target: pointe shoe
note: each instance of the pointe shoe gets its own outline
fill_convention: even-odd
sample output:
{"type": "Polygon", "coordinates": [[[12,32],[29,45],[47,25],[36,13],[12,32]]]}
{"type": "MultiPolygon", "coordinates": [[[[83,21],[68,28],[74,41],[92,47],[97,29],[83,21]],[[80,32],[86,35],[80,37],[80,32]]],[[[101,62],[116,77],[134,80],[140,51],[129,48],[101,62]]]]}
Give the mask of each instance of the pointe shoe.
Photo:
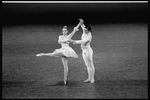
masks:
{"type": "Polygon", "coordinates": [[[35,55],[38,56],[42,56],[39,54],[35,55]]]}
{"type": "Polygon", "coordinates": [[[64,85],[66,85],[66,81],[64,79],[64,85]]]}
{"type": "Polygon", "coordinates": [[[67,78],[64,78],[64,83],[66,86],[67,80],[67,78]]]}

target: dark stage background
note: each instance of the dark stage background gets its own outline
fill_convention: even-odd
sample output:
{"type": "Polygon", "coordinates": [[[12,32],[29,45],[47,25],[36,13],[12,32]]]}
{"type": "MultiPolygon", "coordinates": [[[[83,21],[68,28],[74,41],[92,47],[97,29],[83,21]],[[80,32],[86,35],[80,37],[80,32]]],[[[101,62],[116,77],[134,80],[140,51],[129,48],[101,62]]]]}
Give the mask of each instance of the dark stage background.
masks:
{"type": "MultiPolygon", "coordinates": [[[[85,4],[81,3],[79,4],[75,3],[67,4],[22,4],[15,4],[3,3],[2,6],[2,97],[5,98],[148,98],[148,34],[148,3],[115,3],[109,4],[91,3],[85,4]],[[61,30],[64,25],[67,25],[70,33],[78,23],[79,18],[83,18],[86,24],[91,24],[93,39],[91,43],[94,52],[93,59],[96,70],[95,77],[96,82],[93,84],[83,82],[87,77],[86,67],[85,66],[82,58],[80,45],[69,44],[76,52],[80,57],[76,59],[72,58],[68,59],[69,71],[68,78],[69,80],[67,86],[63,86],[63,66],[60,58],[50,57],[36,57],[36,54],[41,53],[49,53],[61,47],[58,43],[58,36],[62,34],[61,30]]],[[[81,39],[82,31],[80,27],[78,32],[74,35],[72,39],[81,39]]]]}
{"type": "Polygon", "coordinates": [[[30,3],[32,4],[2,4],[3,20],[4,21],[3,24],[63,24],[67,23],[72,24],[77,22],[77,19],[82,18],[84,19],[86,23],[99,24],[108,22],[106,23],[126,22],[124,23],[131,22],[147,22],[148,14],[148,4],[146,3],[111,3],[113,4],[107,3],[82,3],[76,4],[78,3],[60,4],[54,4],[56,3],[50,4],[51,3],[45,4],[46,3],[40,4],[36,4],[30,3]]]}

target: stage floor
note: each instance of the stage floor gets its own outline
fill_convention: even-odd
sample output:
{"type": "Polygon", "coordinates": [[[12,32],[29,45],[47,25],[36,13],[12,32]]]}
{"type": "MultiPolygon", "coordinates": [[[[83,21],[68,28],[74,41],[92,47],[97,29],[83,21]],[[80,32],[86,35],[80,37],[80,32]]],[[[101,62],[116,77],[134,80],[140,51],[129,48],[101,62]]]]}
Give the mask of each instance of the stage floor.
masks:
{"type": "MultiPolygon", "coordinates": [[[[9,26],[2,27],[2,98],[144,98],[148,98],[148,29],[148,25],[139,23],[138,24],[134,24],[114,24],[92,25],[93,34],[92,32],[93,38],[91,43],[94,53],[93,58],[96,71],[95,74],[95,83],[93,84],[83,82],[87,77],[86,67],[84,64],[82,57],[80,45],[76,45],[70,44],[70,45],[76,52],[80,57],[76,59],[72,58],[68,59],[68,64],[69,68],[68,79],[69,79],[67,85],[63,85],[63,66],[60,58],[48,57],[36,57],[36,54],[41,53],[47,53],[52,52],[56,49],[62,47],[58,43],[58,36],[62,34],[61,29],[64,26],[58,25],[31,25],[9,26]]],[[[81,38],[82,30],[78,31],[72,38],[76,40],[81,38]]],[[[75,25],[68,26],[69,34],[75,25]]]]}

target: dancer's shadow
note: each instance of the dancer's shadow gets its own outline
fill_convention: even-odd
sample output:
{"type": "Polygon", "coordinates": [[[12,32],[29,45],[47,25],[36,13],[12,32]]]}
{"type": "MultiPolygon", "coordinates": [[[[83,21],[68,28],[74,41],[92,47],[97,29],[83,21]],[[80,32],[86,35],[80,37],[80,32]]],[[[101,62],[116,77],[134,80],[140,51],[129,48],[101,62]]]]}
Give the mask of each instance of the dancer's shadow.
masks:
{"type": "Polygon", "coordinates": [[[60,81],[54,84],[50,84],[46,86],[66,86],[71,87],[80,85],[81,83],[82,82],[71,80],[67,81],[67,84],[65,85],[63,81],[60,81]]]}

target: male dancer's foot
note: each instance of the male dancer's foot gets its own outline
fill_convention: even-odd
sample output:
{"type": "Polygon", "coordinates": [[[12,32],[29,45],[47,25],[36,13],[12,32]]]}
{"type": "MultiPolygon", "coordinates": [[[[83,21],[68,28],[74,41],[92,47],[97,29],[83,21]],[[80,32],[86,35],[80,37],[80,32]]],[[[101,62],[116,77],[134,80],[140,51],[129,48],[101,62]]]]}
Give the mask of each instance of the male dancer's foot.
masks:
{"type": "Polygon", "coordinates": [[[88,79],[83,82],[89,82],[90,81],[89,77],[88,79]]]}
{"type": "Polygon", "coordinates": [[[91,78],[90,83],[94,83],[95,81],[96,80],[92,79],[91,78]]]}
{"type": "Polygon", "coordinates": [[[94,83],[96,81],[93,79],[89,79],[89,78],[83,82],[87,82],[94,83]]]}

